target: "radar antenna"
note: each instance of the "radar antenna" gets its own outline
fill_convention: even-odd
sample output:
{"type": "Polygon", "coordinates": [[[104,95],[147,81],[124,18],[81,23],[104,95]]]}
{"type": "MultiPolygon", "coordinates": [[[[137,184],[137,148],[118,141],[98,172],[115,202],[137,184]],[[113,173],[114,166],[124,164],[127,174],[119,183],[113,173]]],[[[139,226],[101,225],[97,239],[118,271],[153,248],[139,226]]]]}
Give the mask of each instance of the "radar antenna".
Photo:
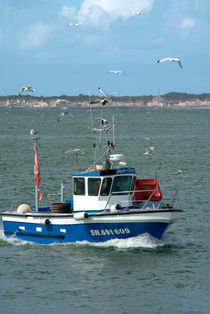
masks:
{"type": "Polygon", "coordinates": [[[78,161],[79,156],[83,155],[85,154],[83,150],[77,148],[75,149],[66,151],[65,153],[71,155],[75,156],[74,157],[75,163],[75,171],[77,171],[78,161]]]}

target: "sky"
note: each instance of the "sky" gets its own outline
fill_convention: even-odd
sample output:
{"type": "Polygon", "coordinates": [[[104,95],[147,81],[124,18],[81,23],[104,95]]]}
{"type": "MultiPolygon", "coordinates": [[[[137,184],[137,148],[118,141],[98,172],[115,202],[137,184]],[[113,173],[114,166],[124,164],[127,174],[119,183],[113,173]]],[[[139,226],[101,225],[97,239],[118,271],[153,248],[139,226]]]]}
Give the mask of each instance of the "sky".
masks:
{"type": "Polygon", "coordinates": [[[210,93],[210,0],[59,0],[0,0],[0,96],[16,95],[22,86],[32,85],[35,90],[33,96],[59,96],[63,95],[74,96],[81,94],[90,95],[99,95],[98,86],[108,93],[119,92],[119,96],[160,95],[171,92],[198,93],[210,93]],[[180,58],[183,68],[176,63],[168,61],[157,64],[157,60],[167,57],[180,58]],[[119,70],[124,72],[118,74],[114,74],[109,70],[119,70]],[[140,15],[136,14],[141,11],[140,15]]]}

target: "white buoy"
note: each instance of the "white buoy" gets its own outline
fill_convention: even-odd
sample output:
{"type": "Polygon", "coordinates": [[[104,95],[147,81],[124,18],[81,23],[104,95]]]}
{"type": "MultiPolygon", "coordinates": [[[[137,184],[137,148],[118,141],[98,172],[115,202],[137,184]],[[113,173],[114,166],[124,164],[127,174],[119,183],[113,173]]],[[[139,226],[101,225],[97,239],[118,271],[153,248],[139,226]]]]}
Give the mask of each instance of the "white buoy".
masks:
{"type": "Polygon", "coordinates": [[[20,207],[17,208],[17,212],[20,213],[24,213],[28,212],[28,213],[32,212],[32,210],[30,206],[31,205],[26,204],[22,204],[18,206],[20,207]]]}

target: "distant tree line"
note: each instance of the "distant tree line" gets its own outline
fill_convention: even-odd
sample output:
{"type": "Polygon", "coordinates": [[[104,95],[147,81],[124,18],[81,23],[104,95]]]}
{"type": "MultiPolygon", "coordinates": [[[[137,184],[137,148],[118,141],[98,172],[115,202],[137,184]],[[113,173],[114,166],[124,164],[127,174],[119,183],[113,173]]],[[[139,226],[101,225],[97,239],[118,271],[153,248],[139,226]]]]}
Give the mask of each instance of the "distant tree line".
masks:
{"type": "MultiPolygon", "coordinates": [[[[167,103],[173,103],[191,101],[197,99],[201,101],[210,101],[210,93],[196,94],[192,94],[175,92],[171,92],[163,95],[158,95],[167,103]]],[[[32,101],[36,99],[38,101],[51,101],[57,99],[64,99],[68,101],[80,103],[81,102],[88,101],[89,99],[94,100],[92,99],[103,98],[98,96],[93,95],[91,96],[81,94],[77,96],[60,95],[62,96],[51,96],[49,97],[41,96],[23,95],[18,98],[22,98],[28,101],[32,101]]],[[[139,101],[145,103],[153,101],[151,100],[156,96],[150,95],[146,96],[113,96],[112,99],[113,102],[117,101],[122,102],[137,102],[139,101]]],[[[9,96],[0,96],[0,101],[13,100],[17,100],[18,96],[16,95],[11,95],[9,96]]]]}

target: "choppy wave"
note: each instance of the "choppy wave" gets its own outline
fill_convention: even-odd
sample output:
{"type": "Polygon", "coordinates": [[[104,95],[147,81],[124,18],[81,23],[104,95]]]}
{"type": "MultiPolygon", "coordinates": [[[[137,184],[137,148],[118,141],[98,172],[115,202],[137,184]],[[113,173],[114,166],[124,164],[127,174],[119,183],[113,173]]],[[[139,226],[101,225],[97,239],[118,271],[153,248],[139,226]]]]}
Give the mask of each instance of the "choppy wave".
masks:
{"type": "Polygon", "coordinates": [[[19,239],[14,236],[6,237],[4,234],[3,230],[0,230],[0,246],[10,245],[19,246],[25,245],[29,243],[29,242],[19,239]]]}

